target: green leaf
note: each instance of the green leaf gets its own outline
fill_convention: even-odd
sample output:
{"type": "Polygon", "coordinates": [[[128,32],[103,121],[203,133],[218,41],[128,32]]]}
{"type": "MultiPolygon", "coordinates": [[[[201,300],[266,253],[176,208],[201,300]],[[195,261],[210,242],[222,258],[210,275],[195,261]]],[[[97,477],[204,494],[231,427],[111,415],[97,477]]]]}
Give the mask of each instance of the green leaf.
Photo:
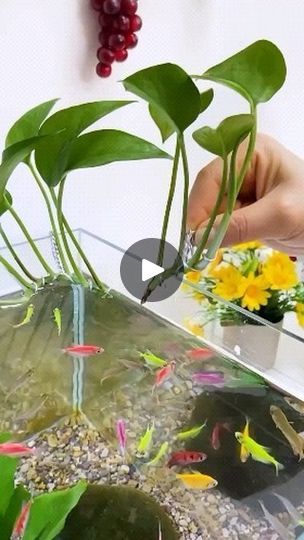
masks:
{"type": "Polygon", "coordinates": [[[161,131],[162,136],[165,141],[174,131],[181,133],[192,124],[199,114],[201,105],[200,96],[198,89],[186,72],[178,66],[174,64],[167,63],[165,64],[157,65],[140,71],[130,76],[123,81],[125,89],[133,93],[147,101],[152,109],[152,117],[161,131]]]}
{"type": "Polygon", "coordinates": [[[35,152],[35,160],[38,171],[47,184],[53,186],[58,184],[62,179],[69,156],[71,141],[79,135],[91,125],[106,115],[126,105],[132,103],[132,101],[100,101],[98,102],[86,103],[58,111],[53,115],[48,118],[40,128],[40,135],[50,135],[42,140],[35,152]]]}
{"type": "Polygon", "coordinates": [[[252,129],[254,125],[254,116],[250,114],[242,114],[229,117],[223,120],[215,130],[207,126],[201,128],[193,133],[193,138],[201,147],[210,152],[221,157],[228,156],[240,143],[244,139],[245,139],[252,129]]]}
{"type": "Polygon", "coordinates": [[[75,507],[87,487],[85,482],[81,481],[73,487],[65,490],[56,491],[49,493],[45,493],[34,498],[28,523],[23,540],[35,540],[39,537],[42,540],[52,540],[62,529],[66,519],[71,510],[75,507]]]}
{"type": "Polygon", "coordinates": [[[23,503],[30,499],[30,494],[23,486],[19,485],[15,489],[13,494],[11,498],[4,518],[4,522],[1,528],[1,540],[9,540],[11,537],[11,535],[15,522],[21,511],[23,503]]]}
{"type": "Polygon", "coordinates": [[[11,194],[6,190],[5,191],[2,198],[0,200],[0,217],[12,206],[12,202],[13,202],[11,194]]]}
{"type": "Polygon", "coordinates": [[[14,492],[14,477],[18,463],[18,459],[5,456],[0,456],[0,516],[0,520],[4,517],[14,492]]]}
{"type": "Polygon", "coordinates": [[[266,40],[259,40],[217,65],[209,69],[201,76],[194,76],[197,78],[211,80],[229,87],[235,90],[248,100],[251,104],[256,105],[259,103],[266,102],[280,89],[284,82],[286,77],[286,66],[284,58],[278,47],[271,42],[266,40]]]}
{"type": "Polygon", "coordinates": [[[168,154],[149,142],[128,133],[116,130],[101,130],[85,134],[74,140],[71,146],[70,155],[66,170],[70,171],[75,169],[100,166],[113,162],[157,158],[166,158],[173,159],[168,154]]]}
{"type": "Polygon", "coordinates": [[[209,106],[213,100],[214,96],[214,92],[213,89],[208,89],[208,90],[201,93],[200,96],[201,105],[200,108],[200,113],[204,112],[209,106]]]}
{"type": "Polygon", "coordinates": [[[2,204],[3,199],[3,195],[8,181],[11,175],[14,171],[17,166],[27,157],[36,146],[41,139],[39,136],[18,142],[4,150],[2,162],[0,166],[0,204],[2,204]]]}
{"type": "Polygon", "coordinates": [[[34,137],[38,135],[39,129],[42,123],[48,115],[51,110],[55,104],[58,100],[54,99],[43,103],[35,107],[27,112],[21,117],[16,121],[9,131],[6,138],[5,145],[6,148],[20,141],[34,137]]]}

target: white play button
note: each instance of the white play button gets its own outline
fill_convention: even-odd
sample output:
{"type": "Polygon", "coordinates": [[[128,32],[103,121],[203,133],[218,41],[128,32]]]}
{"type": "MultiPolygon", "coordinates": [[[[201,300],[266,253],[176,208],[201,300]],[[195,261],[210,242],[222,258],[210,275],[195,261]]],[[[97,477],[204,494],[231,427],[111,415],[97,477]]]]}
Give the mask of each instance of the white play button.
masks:
{"type": "Polygon", "coordinates": [[[142,259],[142,281],[145,281],[150,279],[162,273],[165,269],[162,267],[146,259],[142,259]]]}

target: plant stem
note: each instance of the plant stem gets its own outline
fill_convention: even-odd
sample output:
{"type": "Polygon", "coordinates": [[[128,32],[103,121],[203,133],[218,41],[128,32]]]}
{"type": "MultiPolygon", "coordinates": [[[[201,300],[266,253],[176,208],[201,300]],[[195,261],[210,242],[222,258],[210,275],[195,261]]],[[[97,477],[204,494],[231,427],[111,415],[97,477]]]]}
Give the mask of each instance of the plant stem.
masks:
{"type": "Polygon", "coordinates": [[[65,186],[65,179],[62,179],[59,185],[58,198],[57,197],[54,188],[50,188],[50,192],[57,209],[58,222],[63,243],[66,253],[75,275],[79,283],[85,286],[87,285],[87,282],[77,265],[72,254],[66,235],[63,219],[62,207],[64,186],[65,186]]]}
{"type": "Polygon", "coordinates": [[[184,138],[182,134],[179,137],[179,145],[181,150],[182,160],[184,175],[184,186],[183,199],[182,222],[181,227],[180,242],[178,251],[181,257],[183,251],[186,233],[187,211],[188,202],[189,186],[190,181],[189,176],[189,169],[187,156],[184,138]]]}
{"type": "Polygon", "coordinates": [[[99,288],[106,293],[105,288],[91,264],[87,258],[81,246],[77,240],[67,220],[64,215],[63,213],[62,215],[63,223],[65,228],[71,239],[80,256],[83,260],[89,271],[94,281],[98,288],[99,288]]]}
{"type": "Polygon", "coordinates": [[[226,155],[223,159],[223,167],[222,178],[220,188],[217,197],[215,205],[211,212],[209,220],[201,239],[201,240],[193,256],[189,261],[188,266],[191,270],[199,261],[207,243],[208,239],[219,209],[225,194],[226,190],[228,175],[228,159],[226,155]]]}
{"type": "Polygon", "coordinates": [[[167,234],[168,227],[170,214],[176,187],[178,168],[180,153],[180,145],[177,137],[175,153],[170,184],[166,206],[161,236],[161,241],[157,261],[157,265],[162,265],[163,261],[164,253],[165,242],[167,234]]]}
{"type": "Polygon", "coordinates": [[[28,165],[33,176],[38,186],[45,201],[50,221],[52,230],[56,244],[58,248],[59,255],[62,265],[64,272],[69,273],[69,267],[65,257],[64,251],[63,251],[60,238],[57,229],[51,205],[46,189],[45,189],[41,180],[39,176],[32,163],[30,162],[28,165]]]}
{"type": "Polygon", "coordinates": [[[26,289],[30,289],[32,288],[32,284],[26,281],[23,277],[3,256],[0,256],[0,262],[13,277],[26,289]]]}
{"type": "Polygon", "coordinates": [[[237,182],[238,194],[240,190],[245,177],[248,171],[255,146],[257,130],[257,110],[255,105],[251,103],[250,112],[254,117],[254,123],[253,127],[251,131],[249,142],[245,158],[241,168],[237,182]]]}
{"type": "Polygon", "coordinates": [[[37,281],[37,278],[33,276],[23,263],[12,245],[9,240],[1,224],[0,225],[0,234],[5,244],[15,261],[23,272],[30,280],[34,282],[37,281]]]}
{"type": "Polygon", "coordinates": [[[55,274],[51,267],[50,267],[45,259],[37,247],[29,232],[23,223],[21,219],[12,206],[10,206],[8,211],[10,212],[12,216],[15,220],[22,231],[29,244],[37,257],[41,264],[45,270],[49,275],[54,276],[55,274]]]}

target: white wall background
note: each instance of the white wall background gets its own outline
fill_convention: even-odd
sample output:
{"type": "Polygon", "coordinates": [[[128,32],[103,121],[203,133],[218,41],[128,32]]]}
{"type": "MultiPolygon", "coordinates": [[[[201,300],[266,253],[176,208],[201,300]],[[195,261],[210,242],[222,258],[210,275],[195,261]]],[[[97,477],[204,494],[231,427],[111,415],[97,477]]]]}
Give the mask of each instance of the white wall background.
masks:
{"type": "MultiPolygon", "coordinates": [[[[130,53],[128,62],[115,66],[111,79],[99,79],[95,74],[98,29],[95,14],[89,7],[89,0],[0,0],[0,31],[0,136],[2,142],[12,122],[26,110],[47,99],[61,96],[60,106],[101,99],[125,98],[126,94],[118,81],[137,70],[146,66],[167,61],[178,63],[190,73],[198,73],[257,39],[266,38],[274,41],[283,50],[288,66],[288,78],[285,87],[270,103],[260,107],[260,129],[275,136],[297,153],[304,155],[303,121],[304,117],[304,37],[303,32],[304,0],[139,0],[144,26],[139,35],[139,46],[130,53]]],[[[107,166],[101,169],[80,171],[70,176],[65,197],[65,207],[73,226],[82,226],[124,247],[141,238],[159,234],[164,202],[168,185],[169,161],[148,162],[107,166]]],[[[48,222],[42,201],[24,166],[20,166],[9,185],[21,214],[35,236],[48,231],[48,222]]],[[[131,105],[102,121],[100,125],[128,129],[160,145],[159,133],[146,114],[146,105],[131,105]]],[[[225,116],[247,110],[244,101],[227,89],[217,88],[216,98],[206,115],[204,123],[215,124],[225,116]]],[[[193,181],[197,171],[210,157],[194,145],[189,138],[191,173],[193,181]]],[[[172,241],[176,238],[180,197],[179,193],[174,211],[174,223],[170,232],[172,241]]],[[[12,239],[20,239],[20,232],[8,221],[12,239]]],[[[172,152],[172,142],[168,141],[167,149],[172,152]]]]}

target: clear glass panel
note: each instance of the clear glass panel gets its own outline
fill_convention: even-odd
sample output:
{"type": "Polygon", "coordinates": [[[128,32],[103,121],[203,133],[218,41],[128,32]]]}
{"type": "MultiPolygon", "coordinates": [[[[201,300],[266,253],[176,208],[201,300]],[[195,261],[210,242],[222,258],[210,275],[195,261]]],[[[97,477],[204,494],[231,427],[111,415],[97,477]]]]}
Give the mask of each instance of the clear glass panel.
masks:
{"type": "MultiPolygon", "coordinates": [[[[29,322],[21,326],[27,306],[0,310],[1,375],[0,386],[0,430],[10,430],[18,438],[32,437],[39,452],[38,457],[26,459],[17,476],[34,490],[60,487],[83,477],[98,484],[125,485],[150,495],[165,507],[176,529],[176,538],[187,540],[218,539],[271,539],[300,537],[304,530],[299,515],[304,512],[303,485],[303,441],[297,433],[304,431],[304,404],[285,394],[303,398],[303,340],[269,324],[250,325],[247,313],[240,313],[241,325],[225,327],[212,323],[205,325],[205,336],[197,337],[183,328],[185,318],[202,325],[198,304],[181,290],[166,301],[148,304],[149,309],[130,299],[121,281],[119,269],[123,251],[109,243],[80,230],[78,235],[85,252],[110,290],[107,295],[65,283],[47,286],[32,297],[34,312],[29,322]],[[62,352],[74,343],[102,347],[105,352],[93,354],[62,352]],[[121,454],[116,434],[117,420],[125,421],[127,441],[125,455],[121,454]],[[57,326],[53,316],[55,307],[61,310],[61,329],[57,326]],[[153,432],[150,443],[143,436],[148,428],[153,432]],[[271,514],[266,519],[259,500],[271,514]],[[162,448],[164,455],[152,462],[162,448]],[[249,419],[249,436],[244,432],[249,419]],[[286,415],[291,424],[280,415],[280,410],[286,415]]],[[[133,540],[159,540],[157,515],[149,533],[138,532],[145,519],[145,510],[139,518],[125,523],[133,540]]],[[[1,296],[8,298],[16,289],[16,283],[1,270],[0,278],[1,296]]],[[[27,245],[17,246],[18,252],[34,273],[39,271],[27,245]]],[[[44,238],[37,243],[43,252],[52,261],[51,240],[44,238]]],[[[163,540],[174,538],[163,531],[163,540]]]]}

